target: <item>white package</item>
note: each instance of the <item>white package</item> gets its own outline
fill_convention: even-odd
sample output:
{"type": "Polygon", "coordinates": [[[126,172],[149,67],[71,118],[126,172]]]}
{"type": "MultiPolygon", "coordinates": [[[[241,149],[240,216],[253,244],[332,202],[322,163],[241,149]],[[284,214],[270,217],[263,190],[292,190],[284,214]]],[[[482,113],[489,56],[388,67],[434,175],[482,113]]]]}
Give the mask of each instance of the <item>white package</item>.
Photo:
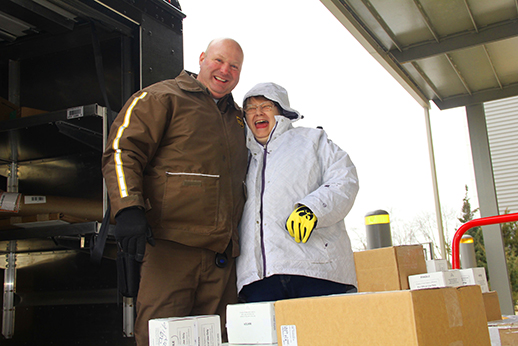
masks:
{"type": "Polygon", "coordinates": [[[476,267],[478,268],[473,268],[461,269],[459,270],[461,274],[463,285],[480,285],[482,293],[486,293],[489,292],[489,288],[487,280],[486,272],[484,267],[476,267]]]}
{"type": "Polygon", "coordinates": [[[175,317],[154,319],[149,320],[149,346],[175,346],[179,345],[186,346],[221,346],[221,328],[220,317],[217,315],[206,315],[200,316],[175,317]]]}
{"type": "Polygon", "coordinates": [[[441,287],[457,287],[462,285],[462,278],[461,273],[457,270],[447,270],[449,271],[435,272],[423,274],[412,275],[408,277],[410,289],[436,288],[441,287]]]}
{"type": "Polygon", "coordinates": [[[435,272],[446,271],[449,269],[447,260],[443,259],[436,259],[432,260],[427,260],[426,263],[427,271],[428,273],[435,272]]]}
{"type": "Polygon", "coordinates": [[[264,345],[277,344],[277,338],[275,320],[275,309],[274,302],[263,302],[259,303],[235,304],[227,305],[227,321],[226,325],[229,345],[238,344],[260,344],[264,345]]]}

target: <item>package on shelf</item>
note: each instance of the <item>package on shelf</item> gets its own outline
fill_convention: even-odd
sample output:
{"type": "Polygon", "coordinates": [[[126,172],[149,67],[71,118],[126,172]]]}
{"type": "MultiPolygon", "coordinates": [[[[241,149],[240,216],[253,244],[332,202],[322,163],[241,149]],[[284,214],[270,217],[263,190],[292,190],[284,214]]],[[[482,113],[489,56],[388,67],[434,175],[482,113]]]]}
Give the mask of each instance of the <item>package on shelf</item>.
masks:
{"type": "Polygon", "coordinates": [[[0,98],[0,121],[6,121],[11,119],[11,115],[14,111],[15,113],[18,108],[15,104],[1,97],[0,98]]]}
{"type": "Polygon", "coordinates": [[[401,290],[408,289],[408,275],[427,273],[426,263],[424,255],[423,246],[419,245],[410,245],[396,246],[355,252],[354,256],[359,292],[371,292],[401,290]]]}
{"type": "Polygon", "coordinates": [[[277,343],[277,338],[275,322],[275,302],[262,302],[260,303],[232,304],[227,306],[227,320],[226,325],[229,345],[250,344],[254,344],[269,345],[277,343]]]}
{"type": "Polygon", "coordinates": [[[23,106],[19,107],[5,99],[0,96],[0,121],[5,121],[23,117],[31,116],[39,114],[46,113],[47,111],[42,110],[23,106]]]}

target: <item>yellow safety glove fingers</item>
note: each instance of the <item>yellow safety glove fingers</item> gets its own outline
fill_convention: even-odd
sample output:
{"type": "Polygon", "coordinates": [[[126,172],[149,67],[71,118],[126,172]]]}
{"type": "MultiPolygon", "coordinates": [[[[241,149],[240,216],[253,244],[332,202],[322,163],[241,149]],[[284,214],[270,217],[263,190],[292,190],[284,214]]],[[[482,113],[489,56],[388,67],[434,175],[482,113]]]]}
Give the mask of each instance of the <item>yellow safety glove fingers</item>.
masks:
{"type": "MultiPolygon", "coordinates": [[[[300,231],[300,238],[303,243],[306,243],[310,236],[316,224],[313,220],[308,220],[306,217],[301,224],[300,231]]],[[[315,218],[314,216],[313,214],[313,218],[315,218]]]]}
{"type": "Polygon", "coordinates": [[[286,224],[286,228],[288,231],[291,237],[295,237],[295,231],[294,229],[295,225],[297,222],[296,220],[297,216],[295,212],[291,212],[293,213],[288,217],[286,224]]]}
{"type": "Polygon", "coordinates": [[[290,234],[294,238],[297,243],[301,242],[306,243],[310,236],[317,223],[317,218],[310,209],[305,206],[300,206],[292,212],[288,219],[286,224],[286,228],[290,234]]]}

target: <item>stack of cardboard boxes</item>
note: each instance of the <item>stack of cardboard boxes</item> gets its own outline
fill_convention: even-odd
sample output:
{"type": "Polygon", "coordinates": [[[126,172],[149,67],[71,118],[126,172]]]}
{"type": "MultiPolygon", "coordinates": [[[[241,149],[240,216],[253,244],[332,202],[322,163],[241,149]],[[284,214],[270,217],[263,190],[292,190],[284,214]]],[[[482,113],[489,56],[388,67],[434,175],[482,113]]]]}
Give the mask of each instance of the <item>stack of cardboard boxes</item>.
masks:
{"type": "Polygon", "coordinates": [[[490,292],[487,288],[475,281],[481,270],[468,270],[464,276],[472,282],[462,283],[462,272],[448,270],[447,264],[439,260],[427,264],[421,244],[383,248],[354,253],[359,292],[355,294],[349,294],[285,300],[271,302],[228,305],[227,310],[227,327],[229,345],[246,345],[313,346],[372,345],[423,346],[452,345],[489,346],[491,342],[488,326],[488,320],[501,318],[496,292],[490,292]],[[450,283],[446,280],[431,280],[427,274],[447,277],[451,274],[457,278],[450,283]],[[414,281],[424,287],[411,289],[409,282],[414,281]]]}
{"type": "Polygon", "coordinates": [[[399,345],[417,346],[456,345],[490,345],[485,306],[480,287],[476,285],[427,289],[410,290],[408,278],[414,275],[427,274],[427,268],[422,245],[413,245],[383,248],[354,253],[359,293],[346,295],[279,301],[275,303],[275,315],[279,343],[283,345],[399,345]]]}

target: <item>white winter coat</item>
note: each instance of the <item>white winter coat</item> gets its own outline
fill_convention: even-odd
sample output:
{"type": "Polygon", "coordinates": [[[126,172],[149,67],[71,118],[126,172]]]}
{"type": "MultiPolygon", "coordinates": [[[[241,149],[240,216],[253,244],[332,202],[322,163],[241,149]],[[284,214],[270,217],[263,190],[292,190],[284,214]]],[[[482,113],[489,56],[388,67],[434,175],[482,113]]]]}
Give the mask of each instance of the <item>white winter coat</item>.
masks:
{"type": "Polygon", "coordinates": [[[346,152],[329,140],[324,130],[300,127],[294,129],[290,119],[283,116],[276,116],[277,123],[264,147],[256,141],[249,128],[247,136],[247,146],[251,152],[246,184],[248,195],[239,229],[241,253],[237,260],[237,280],[238,292],[245,285],[276,274],[288,274],[308,276],[356,286],[356,276],[352,248],[343,220],[352,207],[359,188],[356,169],[346,152]],[[309,207],[317,217],[318,222],[307,243],[296,243],[285,228],[286,220],[299,203],[309,207]]]}

